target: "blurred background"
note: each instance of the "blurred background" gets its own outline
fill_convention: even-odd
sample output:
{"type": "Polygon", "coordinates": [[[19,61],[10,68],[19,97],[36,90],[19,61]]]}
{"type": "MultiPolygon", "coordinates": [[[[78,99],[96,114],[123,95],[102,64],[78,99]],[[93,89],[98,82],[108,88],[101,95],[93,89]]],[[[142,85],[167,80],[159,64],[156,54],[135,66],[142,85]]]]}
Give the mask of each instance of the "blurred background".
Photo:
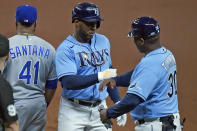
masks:
{"type": "MultiPolygon", "coordinates": [[[[186,117],[186,122],[184,127],[184,131],[196,131],[197,127],[197,96],[196,78],[197,70],[197,54],[194,53],[197,49],[197,44],[195,40],[197,33],[197,17],[194,12],[197,12],[197,1],[193,0],[120,0],[117,1],[113,0],[90,0],[87,2],[92,2],[96,4],[100,7],[101,15],[104,19],[98,32],[107,36],[111,43],[111,54],[114,67],[118,69],[118,75],[134,68],[141,58],[142,56],[137,50],[132,39],[126,38],[127,34],[130,30],[132,20],[137,17],[144,16],[152,16],[158,21],[161,28],[161,41],[162,45],[170,49],[174,54],[177,62],[178,74],[177,72],[178,86],[179,106],[181,118],[186,117]]],[[[71,22],[71,12],[73,8],[78,2],[82,2],[82,0],[19,0],[1,0],[0,9],[0,14],[1,18],[0,23],[0,33],[8,37],[10,37],[16,33],[15,28],[15,18],[14,18],[16,9],[19,5],[26,4],[30,4],[38,8],[38,17],[36,34],[51,43],[56,48],[68,35],[73,33],[73,26],[71,22]]],[[[57,131],[57,119],[61,89],[60,84],[54,98],[47,110],[47,126],[46,131],[57,131]]],[[[128,120],[125,127],[117,127],[115,119],[114,122],[113,131],[133,131],[134,125],[129,114],[128,115],[128,120]]],[[[120,88],[121,96],[124,97],[127,88],[120,88]]],[[[107,99],[108,106],[112,105],[111,100],[107,99]]]]}

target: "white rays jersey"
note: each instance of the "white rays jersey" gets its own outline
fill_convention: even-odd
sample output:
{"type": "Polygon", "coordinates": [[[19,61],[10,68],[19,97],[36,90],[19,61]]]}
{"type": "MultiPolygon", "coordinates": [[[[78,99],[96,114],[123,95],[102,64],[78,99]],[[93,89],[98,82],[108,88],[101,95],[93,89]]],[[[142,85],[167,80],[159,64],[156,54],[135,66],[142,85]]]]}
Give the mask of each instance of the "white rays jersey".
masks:
{"type": "Polygon", "coordinates": [[[14,99],[17,100],[24,99],[28,99],[40,97],[44,97],[45,89],[45,84],[47,80],[53,80],[57,79],[56,76],[56,72],[53,64],[53,60],[55,52],[55,50],[53,46],[44,40],[36,36],[16,35],[10,38],[9,39],[10,44],[9,55],[10,55],[8,60],[6,63],[3,73],[4,77],[8,80],[11,85],[13,89],[14,95],[14,99]]]}

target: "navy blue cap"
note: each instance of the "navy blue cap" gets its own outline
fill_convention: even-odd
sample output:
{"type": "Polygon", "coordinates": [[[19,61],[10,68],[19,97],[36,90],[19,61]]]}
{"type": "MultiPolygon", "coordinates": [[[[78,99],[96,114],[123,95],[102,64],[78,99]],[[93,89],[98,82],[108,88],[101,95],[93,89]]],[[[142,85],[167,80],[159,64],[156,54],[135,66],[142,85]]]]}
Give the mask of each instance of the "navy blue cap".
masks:
{"type": "Polygon", "coordinates": [[[144,38],[156,35],[160,33],[160,28],[157,21],[151,17],[140,17],[136,19],[132,22],[131,28],[131,32],[128,33],[128,37],[137,37],[144,38]]]}
{"type": "Polygon", "coordinates": [[[16,17],[15,15],[16,20],[22,23],[34,23],[37,19],[37,9],[34,7],[30,5],[23,5],[19,6],[16,10],[16,17]]]}
{"type": "Polygon", "coordinates": [[[100,17],[100,10],[98,6],[92,3],[84,2],[77,4],[72,11],[72,24],[76,18],[77,19],[83,20],[88,22],[103,21],[103,18],[100,17]]]}

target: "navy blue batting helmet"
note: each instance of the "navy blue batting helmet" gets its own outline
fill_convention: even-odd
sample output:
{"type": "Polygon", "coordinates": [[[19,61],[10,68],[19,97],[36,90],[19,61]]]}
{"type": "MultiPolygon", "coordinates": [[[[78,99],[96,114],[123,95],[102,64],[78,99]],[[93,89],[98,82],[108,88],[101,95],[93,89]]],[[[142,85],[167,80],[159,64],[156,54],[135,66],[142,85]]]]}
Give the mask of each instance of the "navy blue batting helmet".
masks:
{"type": "Polygon", "coordinates": [[[157,21],[154,19],[150,17],[140,17],[136,19],[132,22],[131,28],[131,32],[128,33],[128,37],[136,37],[145,38],[156,35],[160,33],[160,28],[157,21]]]}
{"type": "Polygon", "coordinates": [[[104,19],[100,17],[100,11],[97,5],[93,4],[94,3],[83,2],[78,4],[77,4],[72,11],[72,24],[76,18],[77,19],[83,20],[89,22],[101,21],[104,19]]]}

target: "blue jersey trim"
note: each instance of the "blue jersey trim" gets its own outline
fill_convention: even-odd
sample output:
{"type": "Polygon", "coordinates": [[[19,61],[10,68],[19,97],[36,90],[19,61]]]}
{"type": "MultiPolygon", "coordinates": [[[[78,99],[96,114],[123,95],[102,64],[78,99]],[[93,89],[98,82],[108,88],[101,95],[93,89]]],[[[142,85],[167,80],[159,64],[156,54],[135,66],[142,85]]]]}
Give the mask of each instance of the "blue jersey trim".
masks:
{"type": "Polygon", "coordinates": [[[64,73],[58,76],[58,79],[62,78],[63,76],[70,75],[77,75],[72,72],[70,73],[64,73]]]}
{"type": "Polygon", "coordinates": [[[145,102],[146,100],[146,98],[142,95],[135,91],[129,91],[128,89],[127,93],[135,94],[136,95],[143,99],[145,102]]]}
{"type": "Polygon", "coordinates": [[[54,90],[57,88],[58,79],[54,79],[56,80],[47,80],[46,82],[46,86],[45,86],[47,89],[54,90]]]}
{"type": "Polygon", "coordinates": [[[55,80],[59,78],[55,77],[53,78],[48,79],[48,81],[55,80]]]}

